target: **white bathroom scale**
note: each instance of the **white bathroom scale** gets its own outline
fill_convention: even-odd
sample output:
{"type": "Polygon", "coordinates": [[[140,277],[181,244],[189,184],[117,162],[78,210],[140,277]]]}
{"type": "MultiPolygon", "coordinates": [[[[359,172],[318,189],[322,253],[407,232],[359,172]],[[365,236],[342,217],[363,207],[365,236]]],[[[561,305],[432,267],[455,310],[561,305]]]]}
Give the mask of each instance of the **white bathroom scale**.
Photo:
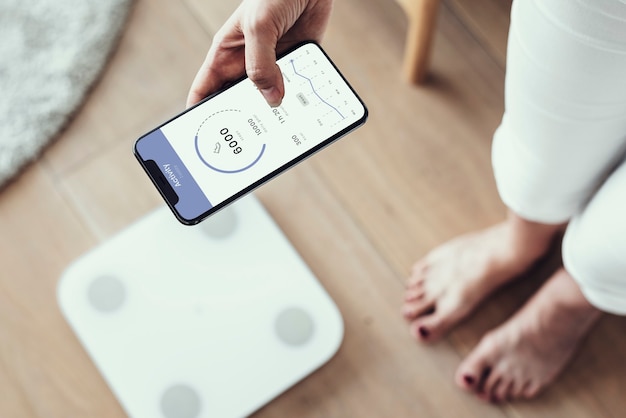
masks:
{"type": "Polygon", "coordinates": [[[194,227],[180,225],[166,206],[156,210],[74,262],[64,273],[58,285],[58,300],[63,314],[127,414],[134,418],[223,418],[247,416],[327,362],[337,352],[343,337],[343,321],[335,304],[253,194],[249,195],[194,227]]]}

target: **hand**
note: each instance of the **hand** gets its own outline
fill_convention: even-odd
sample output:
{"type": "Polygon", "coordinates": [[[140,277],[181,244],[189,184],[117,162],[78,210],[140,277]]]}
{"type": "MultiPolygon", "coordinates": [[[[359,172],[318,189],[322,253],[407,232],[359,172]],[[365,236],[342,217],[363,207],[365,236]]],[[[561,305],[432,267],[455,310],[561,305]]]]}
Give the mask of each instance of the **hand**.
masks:
{"type": "Polygon", "coordinates": [[[269,104],[274,107],[279,106],[285,93],[282,75],[276,63],[276,55],[303,40],[313,40],[320,42],[329,19],[332,7],[332,0],[244,0],[216,34],[207,55],[192,84],[187,99],[187,106],[191,106],[210,94],[220,89],[227,83],[239,78],[245,73],[254,83],[269,104]]]}

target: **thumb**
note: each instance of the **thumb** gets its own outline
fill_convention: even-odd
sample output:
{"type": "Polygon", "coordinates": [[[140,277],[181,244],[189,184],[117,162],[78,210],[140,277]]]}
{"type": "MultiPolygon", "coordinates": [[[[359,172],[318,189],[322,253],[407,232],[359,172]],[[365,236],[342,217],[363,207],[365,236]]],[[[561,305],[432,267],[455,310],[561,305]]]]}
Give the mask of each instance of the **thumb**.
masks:
{"type": "Polygon", "coordinates": [[[270,36],[262,36],[259,32],[250,36],[246,37],[245,54],[246,71],[247,75],[256,86],[270,106],[275,107],[279,106],[284,95],[284,84],[282,74],[279,67],[276,63],[276,49],[277,39],[270,36]]]}

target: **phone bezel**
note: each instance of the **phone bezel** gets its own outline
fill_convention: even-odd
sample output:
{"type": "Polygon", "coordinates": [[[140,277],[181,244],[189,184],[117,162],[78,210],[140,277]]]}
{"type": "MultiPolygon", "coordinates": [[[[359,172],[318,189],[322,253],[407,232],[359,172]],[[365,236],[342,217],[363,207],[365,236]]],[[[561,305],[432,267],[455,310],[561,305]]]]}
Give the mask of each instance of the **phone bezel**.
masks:
{"type": "MultiPolygon", "coordinates": [[[[312,44],[318,48],[357,99],[363,108],[363,117],[306,151],[262,177],[258,179],[246,187],[194,218],[188,219],[182,216],[174,206],[179,202],[172,203],[170,199],[171,193],[177,194],[172,190],[164,190],[147,165],[147,160],[143,159],[137,149],[137,145],[142,139],[206,102],[223,93],[232,87],[247,79],[245,75],[176,115],[140,137],[134,142],[133,153],[161,196],[175,216],[182,224],[190,226],[195,225],[239,199],[285,171],[293,167],[365,123],[369,115],[368,109],[363,101],[320,44],[314,41],[304,41],[293,46],[277,56],[277,60],[306,45],[312,44]]],[[[167,181],[164,186],[172,188],[167,181]]]]}

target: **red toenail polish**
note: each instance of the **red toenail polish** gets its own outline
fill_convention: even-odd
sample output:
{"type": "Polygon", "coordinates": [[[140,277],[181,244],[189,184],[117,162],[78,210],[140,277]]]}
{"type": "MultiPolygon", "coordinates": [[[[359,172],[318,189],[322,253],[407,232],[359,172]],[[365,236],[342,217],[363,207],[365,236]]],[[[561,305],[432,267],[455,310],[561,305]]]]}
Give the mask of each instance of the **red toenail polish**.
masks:
{"type": "Polygon", "coordinates": [[[418,329],[419,334],[424,338],[426,338],[428,337],[430,333],[427,328],[423,327],[425,326],[420,326],[418,329]]]}
{"type": "Polygon", "coordinates": [[[473,385],[475,381],[475,380],[472,376],[468,375],[464,375],[464,381],[469,385],[473,385]]]}

